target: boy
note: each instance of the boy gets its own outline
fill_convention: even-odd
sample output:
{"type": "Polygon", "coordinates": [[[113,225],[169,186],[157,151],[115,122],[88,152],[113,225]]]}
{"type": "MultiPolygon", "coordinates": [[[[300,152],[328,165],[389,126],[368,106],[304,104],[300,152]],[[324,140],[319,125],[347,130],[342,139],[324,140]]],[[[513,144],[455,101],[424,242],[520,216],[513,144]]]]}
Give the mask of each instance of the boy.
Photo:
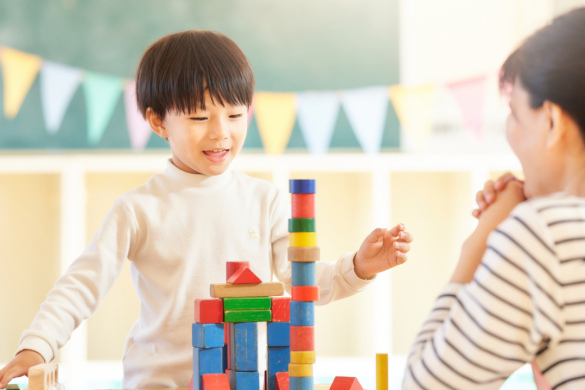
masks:
{"type": "MultiPolygon", "coordinates": [[[[220,34],[202,31],[187,31],[162,38],[146,50],[137,72],[137,103],[155,133],[168,140],[173,155],[163,172],[154,176],[145,184],[119,197],[85,251],[58,281],[33,321],[30,329],[24,332],[16,356],[0,373],[0,389],[14,377],[24,375],[32,365],[50,361],[80,323],[92,314],[119,274],[126,259],[130,259],[132,279],[141,304],[140,317],[129,332],[124,351],[124,388],[183,387],[188,385],[192,371],[192,354],[188,330],[192,322],[194,298],[209,298],[209,283],[225,280],[225,262],[245,260],[262,280],[269,281],[274,276],[284,282],[289,292],[291,283],[290,265],[286,258],[288,239],[287,224],[289,201],[269,183],[227,169],[242,147],[247,132],[247,112],[252,100],[254,78],[246,57],[232,40],[220,34]]],[[[375,274],[405,262],[411,236],[400,225],[391,230],[377,229],[368,236],[357,253],[347,254],[335,263],[318,263],[317,277],[323,303],[349,296],[363,289],[375,274]]]]}

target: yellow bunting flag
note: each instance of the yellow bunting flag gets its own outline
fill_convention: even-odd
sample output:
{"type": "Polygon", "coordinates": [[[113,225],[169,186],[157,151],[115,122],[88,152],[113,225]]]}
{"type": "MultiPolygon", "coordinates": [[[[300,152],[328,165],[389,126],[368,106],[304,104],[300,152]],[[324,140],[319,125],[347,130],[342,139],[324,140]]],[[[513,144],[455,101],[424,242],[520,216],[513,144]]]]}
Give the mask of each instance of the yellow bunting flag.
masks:
{"type": "Polygon", "coordinates": [[[389,95],[402,126],[406,133],[410,134],[414,138],[418,150],[424,150],[432,130],[433,110],[435,106],[436,90],[436,86],[431,85],[412,87],[407,87],[399,85],[389,87],[389,95]]]}
{"type": "Polygon", "coordinates": [[[12,49],[4,47],[2,51],[2,56],[0,60],[3,72],[4,88],[4,108],[5,116],[10,119],[15,118],[42,65],[42,60],[40,57],[12,49]]]}
{"type": "Polygon", "coordinates": [[[292,93],[282,93],[260,92],[255,94],[254,99],[254,112],[260,136],[265,150],[267,154],[282,154],[285,150],[291,135],[296,118],[297,100],[296,94],[292,93]]]}

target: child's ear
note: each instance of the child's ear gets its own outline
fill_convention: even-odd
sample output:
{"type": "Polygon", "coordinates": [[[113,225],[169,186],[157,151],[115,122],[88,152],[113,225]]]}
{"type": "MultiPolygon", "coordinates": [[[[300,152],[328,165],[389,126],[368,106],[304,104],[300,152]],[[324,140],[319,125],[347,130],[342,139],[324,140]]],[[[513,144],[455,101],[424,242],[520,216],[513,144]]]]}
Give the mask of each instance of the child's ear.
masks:
{"type": "Polygon", "coordinates": [[[565,111],[558,105],[548,101],[546,101],[542,104],[547,111],[547,115],[550,123],[548,130],[547,143],[547,147],[551,148],[557,145],[564,140],[567,134],[566,133],[568,129],[567,124],[567,115],[565,111]]]}
{"type": "Polygon", "coordinates": [[[168,136],[163,122],[159,115],[158,115],[149,107],[146,112],[146,118],[152,130],[158,135],[163,138],[167,138],[168,136]]]}

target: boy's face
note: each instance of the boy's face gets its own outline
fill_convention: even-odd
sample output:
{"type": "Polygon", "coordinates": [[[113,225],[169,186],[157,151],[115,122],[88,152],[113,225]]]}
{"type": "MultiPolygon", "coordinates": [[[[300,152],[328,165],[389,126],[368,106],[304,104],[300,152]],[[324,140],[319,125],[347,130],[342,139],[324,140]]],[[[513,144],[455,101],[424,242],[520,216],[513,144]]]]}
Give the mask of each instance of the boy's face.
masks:
{"type": "Polygon", "coordinates": [[[205,91],[205,110],[198,109],[188,114],[173,111],[169,111],[162,122],[149,108],[147,112],[147,118],[154,132],[160,136],[168,139],[172,153],[172,160],[175,166],[186,172],[208,175],[218,175],[224,173],[242,147],[247,133],[247,106],[222,105],[218,102],[213,103],[208,91],[205,91]]]}

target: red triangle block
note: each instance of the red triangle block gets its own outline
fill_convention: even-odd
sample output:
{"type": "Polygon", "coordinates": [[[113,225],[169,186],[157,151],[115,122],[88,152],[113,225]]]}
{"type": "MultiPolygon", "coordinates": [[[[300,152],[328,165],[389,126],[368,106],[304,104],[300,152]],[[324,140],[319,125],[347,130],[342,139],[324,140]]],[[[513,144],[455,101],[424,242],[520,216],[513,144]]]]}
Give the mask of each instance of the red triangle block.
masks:
{"type": "Polygon", "coordinates": [[[226,374],[202,374],[202,390],[230,390],[229,383],[226,374]]]}
{"type": "Polygon", "coordinates": [[[193,377],[192,377],[190,382],[188,390],[193,390],[193,377]]]}
{"type": "Polygon", "coordinates": [[[240,267],[237,271],[233,273],[227,281],[227,283],[236,284],[258,284],[263,282],[252,272],[250,268],[246,267],[240,267]]]}
{"type": "Polygon", "coordinates": [[[276,390],[289,390],[289,373],[287,372],[280,372],[275,374],[276,380],[276,390]]]}
{"type": "Polygon", "coordinates": [[[329,390],[363,390],[363,389],[356,377],[346,377],[336,376],[329,390]]]}

